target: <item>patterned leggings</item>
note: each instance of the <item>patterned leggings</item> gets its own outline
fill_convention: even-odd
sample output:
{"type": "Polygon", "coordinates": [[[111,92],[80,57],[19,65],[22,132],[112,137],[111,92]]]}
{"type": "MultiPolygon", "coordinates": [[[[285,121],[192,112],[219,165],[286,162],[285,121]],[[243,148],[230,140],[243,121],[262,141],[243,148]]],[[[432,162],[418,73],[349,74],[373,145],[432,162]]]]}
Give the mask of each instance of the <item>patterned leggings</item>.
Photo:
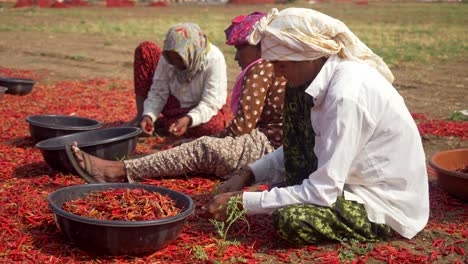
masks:
{"type": "Polygon", "coordinates": [[[134,182],[141,179],[181,175],[189,173],[200,173],[213,174],[222,178],[235,170],[255,161],[274,150],[266,136],[261,132],[254,129],[251,133],[242,135],[237,137],[231,137],[219,138],[206,136],[185,144],[163,151],[158,152],[138,159],[126,160],[124,162],[129,182],[134,182]]]}
{"type": "Polygon", "coordinates": [[[328,207],[306,204],[286,206],[277,210],[273,214],[273,223],[280,237],[292,244],[298,245],[311,244],[319,242],[332,240],[339,241],[343,240],[344,238],[357,240],[361,242],[366,242],[377,241],[391,235],[391,229],[388,225],[372,223],[368,220],[366,211],[362,205],[353,201],[347,201],[341,195],[333,206],[328,207]]]}
{"type": "Polygon", "coordinates": [[[135,94],[146,98],[151,87],[154,73],[156,71],[157,65],[160,59],[162,54],[162,50],[155,44],[149,41],[145,41],[140,44],[135,50],[134,55],[134,84],[135,94]]]}

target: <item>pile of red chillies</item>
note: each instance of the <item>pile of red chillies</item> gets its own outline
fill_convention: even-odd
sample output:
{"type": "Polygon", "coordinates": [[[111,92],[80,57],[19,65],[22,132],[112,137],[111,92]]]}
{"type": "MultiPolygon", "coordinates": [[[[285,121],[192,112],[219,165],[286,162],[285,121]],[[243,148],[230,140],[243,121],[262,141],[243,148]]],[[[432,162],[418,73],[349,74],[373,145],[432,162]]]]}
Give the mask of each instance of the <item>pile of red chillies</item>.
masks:
{"type": "Polygon", "coordinates": [[[432,119],[428,119],[425,114],[417,113],[412,113],[413,117],[417,123],[418,129],[421,136],[432,135],[442,137],[458,137],[462,140],[468,140],[468,122],[458,121],[436,120],[432,119]]]}
{"type": "MultiPolygon", "coordinates": [[[[226,263],[233,257],[242,258],[248,263],[358,263],[382,261],[386,263],[462,263],[467,259],[468,237],[468,205],[449,195],[434,181],[430,181],[430,213],[428,225],[414,240],[408,240],[396,235],[389,241],[375,243],[373,248],[361,255],[357,254],[351,259],[343,259],[339,251],[344,249],[340,243],[332,243],[295,247],[283,242],[276,234],[269,216],[248,216],[249,226],[244,223],[236,223],[232,227],[227,239],[240,241],[238,246],[229,246],[223,256],[217,256],[216,241],[219,236],[211,223],[199,215],[201,207],[209,201],[211,189],[220,181],[208,175],[197,175],[189,177],[151,179],[143,183],[168,188],[182,192],[192,197],[196,205],[195,213],[189,217],[186,225],[175,242],[149,256],[118,256],[110,257],[93,255],[81,250],[65,239],[55,224],[52,213],[47,204],[47,195],[60,188],[85,183],[79,176],[60,173],[48,167],[31,139],[25,119],[27,115],[47,113],[73,115],[94,118],[105,123],[107,127],[118,126],[133,118],[133,112],[127,110],[134,108],[132,82],[124,80],[96,79],[81,81],[63,81],[51,84],[42,84],[40,80],[46,71],[37,72],[0,68],[0,76],[32,78],[38,80],[31,94],[24,96],[6,95],[0,103],[0,117],[2,130],[0,134],[0,263],[203,263],[194,255],[194,246],[201,246],[212,262],[218,261],[226,263]]],[[[430,134],[440,137],[457,137],[466,141],[467,123],[442,120],[431,120],[421,114],[413,114],[422,136],[430,134]]],[[[165,138],[150,137],[139,139],[136,154],[141,155],[153,152],[157,149],[171,148],[171,141],[165,138]]],[[[429,174],[434,175],[433,171],[429,169],[429,174]]],[[[258,190],[266,189],[263,185],[258,190]]]]}
{"type": "Polygon", "coordinates": [[[169,197],[156,192],[150,192],[144,189],[137,188],[135,189],[120,189],[91,192],[84,198],[80,198],[68,201],[62,205],[62,209],[76,215],[100,220],[123,221],[144,221],[155,220],[177,215],[181,210],[175,206],[175,201],[169,197]]]}

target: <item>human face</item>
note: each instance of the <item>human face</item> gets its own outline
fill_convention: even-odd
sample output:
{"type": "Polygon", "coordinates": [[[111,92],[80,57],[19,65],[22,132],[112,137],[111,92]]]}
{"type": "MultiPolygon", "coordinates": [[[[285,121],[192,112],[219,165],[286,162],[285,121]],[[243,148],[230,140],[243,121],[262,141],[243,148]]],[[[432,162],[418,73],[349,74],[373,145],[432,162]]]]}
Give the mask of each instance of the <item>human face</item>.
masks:
{"type": "Polygon", "coordinates": [[[297,87],[302,85],[307,82],[315,79],[318,74],[325,63],[327,59],[323,57],[312,61],[271,61],[274,66],[275,76],[280,76],[285,78],[290,86],[297,87]]]}
{"type": "Polygon", "coordinates": [[[253,62],[261,57],[261,52],[259,48],[257,46],[253,45],[237,45],[235,46],[236,50],[235,59],[238,63],[238,64],[241,68],[243,70],[249,65],[253,62]]]}
{"type": "Polygon", "coordinates": [[[176,52],[172,51],[165,51],[165,56],[168,61],[168,63],[172,65],[177,69],[181,71],[185,70],[187,68],[182,58],[176,52]]]}
{"type": "Polygon", "coordinates": [[[290,61],[271,61],[274,67],[274,70],[275,76],[279,77],[283,77],[287,80],[294,79],[294,62],[290,61]]]}

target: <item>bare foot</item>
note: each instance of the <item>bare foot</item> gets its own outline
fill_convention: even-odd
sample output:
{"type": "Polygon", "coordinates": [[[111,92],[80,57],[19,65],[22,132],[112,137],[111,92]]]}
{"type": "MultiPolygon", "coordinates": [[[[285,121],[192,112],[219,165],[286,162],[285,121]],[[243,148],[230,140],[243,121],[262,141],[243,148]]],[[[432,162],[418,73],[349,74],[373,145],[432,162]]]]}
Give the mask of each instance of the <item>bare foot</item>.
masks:
{"type": "Polygon", "coordinates": [[[123,161],[114,161],[106,160],[93,156],[82,151],[78,147],[77,142],[73,142],[71,146],[75,158],[82,170],[86,172],[97,181],[102,183],[107,182],[122,182],[126,181],[126,173],[123,161]]]}

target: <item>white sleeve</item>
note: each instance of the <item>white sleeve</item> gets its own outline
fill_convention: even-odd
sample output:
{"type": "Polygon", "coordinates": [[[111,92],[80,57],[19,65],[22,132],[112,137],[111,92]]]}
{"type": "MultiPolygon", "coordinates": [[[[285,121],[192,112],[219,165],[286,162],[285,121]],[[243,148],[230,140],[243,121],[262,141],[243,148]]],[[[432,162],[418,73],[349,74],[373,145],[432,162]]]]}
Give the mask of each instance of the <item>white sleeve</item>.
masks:
{"type": "Polygon", "coordinates": [[[269,191],[257,192],[245,192],[243,196],[244,208],[247,209],[248,214],[271,213],[275,210],[281,207],[292,204],[314,204],[324,206],[329,206],[333,204],[343,191],[345,181],[350,169],[353,159],[362,148],[370,137],[375,128],[375,124],[357,103],[351,100],[339,100],[330,107],[319,114],[324,115],[320,119],[328,121],[321,124],[321,127],[313,130],[320,132],[315,137],[316,143],[314,151],[319,161],[317,170],[311,174],[299,185],[290,186],[282,188],[274,188],[269,191]]]}
{"type": "Polygon", "coordinates": [[[169,85],[169,77],[170,65],[166,61],[164,57],[162,56],[158,63],[157,68],[153,77],[153,81],[149,91],[146,99],[144,102],[144,107],[143,116],[146,115],[150,116],[153,121],[154,122],[162,111],[165,105],[170,94],[169,85]]]}
{"type": "Polygon", "coordinates": [[[197,106],[188,112],[188,114],[192,119],[191,127],[197,126],[203,123],[207,123],[212,117],[216,115],[219,109],[221,109],[226,102],[227,94],[227,76],[226,63],[223,55],[219,50],[219,55],[213,59],[213,63],[208,65],[206,76],[204,83],[203,91],[201,100],[197,106]]]}
{"type": "Polygon", "coordinates": [[[260,159],[248,165],[252,171],[255,176],[255,182],[266,182],[270,184],[278,183],[284,181],[285,173],[283,148],[282,146],[274,151],[264,156],[260,159]]]}

